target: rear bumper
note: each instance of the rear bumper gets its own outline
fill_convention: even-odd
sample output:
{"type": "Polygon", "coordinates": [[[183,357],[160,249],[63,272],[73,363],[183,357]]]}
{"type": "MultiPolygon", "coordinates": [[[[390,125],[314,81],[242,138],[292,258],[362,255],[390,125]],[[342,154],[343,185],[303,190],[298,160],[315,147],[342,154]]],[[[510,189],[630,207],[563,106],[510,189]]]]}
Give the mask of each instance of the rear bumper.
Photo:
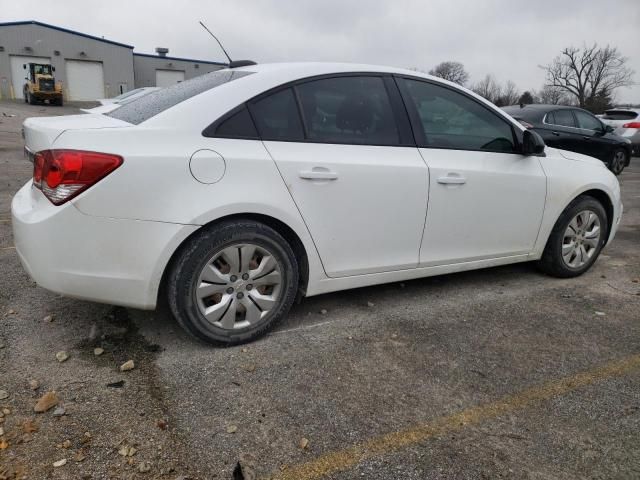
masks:
{"type": "Polygon", "coordinates": [[[636,156],[640,156],[640,129],[626,129],[620,128],[615,131],[616,134],[624,138],[630,140],[631,144],[632,155],[636,156]]]}
{"type": "Polygon", "coordinates": [[[91,216],[81,213],[71,202],[56,208],[29,182],[17,192],[12,201],[12,218],[15,247],[25,269],[38,284],[46,289],[63,295],[86,300],[152,310],[156,304],[158,290],[163,271],[174,251],[185,238],[199,227],[195,226],[147,221],[125,220],[91,216]]]}

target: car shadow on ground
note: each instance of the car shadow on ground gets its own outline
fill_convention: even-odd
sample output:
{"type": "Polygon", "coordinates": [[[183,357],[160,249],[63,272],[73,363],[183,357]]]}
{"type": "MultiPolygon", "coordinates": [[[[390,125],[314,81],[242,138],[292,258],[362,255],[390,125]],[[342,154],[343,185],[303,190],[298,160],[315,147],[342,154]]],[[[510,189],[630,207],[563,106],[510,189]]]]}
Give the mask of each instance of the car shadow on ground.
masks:
{"type": "MultiPolygon", "coordinates": [[[[519,263],[510,265],[449,274],[346,290],[302,299],[299,303],[294,304],[288,316],[263,338],[255,341],[259,342],[274,336],[298,330],[319,327],[328,323],[339,322],[355,312],[365,313],[370,309],[379,309],[384,306],[392,306],[396,308],[402,304],[409,305],[418,298],[431,296],[440,298],[450,294],[459,294],[480,289],[500,294],[515,282],[519,284],[545,279],[554,280],[537,271],[532,263],[519,263]]],[[[184,332],[174,319],[167,303],[162,294],[156,311],[128,309],[144,336],[148,336],[148,342],[176,346],[175,343],[188,343],[208,348],[212,347],[184,332]]]]}

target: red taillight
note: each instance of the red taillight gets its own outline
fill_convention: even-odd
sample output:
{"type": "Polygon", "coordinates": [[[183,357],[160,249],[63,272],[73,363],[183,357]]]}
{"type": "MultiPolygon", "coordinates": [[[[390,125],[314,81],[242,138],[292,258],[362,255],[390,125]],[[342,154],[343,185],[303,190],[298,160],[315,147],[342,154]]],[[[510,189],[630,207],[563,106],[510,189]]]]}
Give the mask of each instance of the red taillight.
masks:
{"type": "Polygon", "coordinates": [[[640,122],[631,122],[623,125],[623,128],[629,128],[640,129],[640,122]]]}
{"type": "Polygon", "coordinates": [[[61,205],[91,186],[120,166],[123,161],[122,157],[110,154],[75,150],[47,150],[36,153],[34,157],[34,165],[33,184],[42,191],[47,198],[55,205],[61,205]]]}

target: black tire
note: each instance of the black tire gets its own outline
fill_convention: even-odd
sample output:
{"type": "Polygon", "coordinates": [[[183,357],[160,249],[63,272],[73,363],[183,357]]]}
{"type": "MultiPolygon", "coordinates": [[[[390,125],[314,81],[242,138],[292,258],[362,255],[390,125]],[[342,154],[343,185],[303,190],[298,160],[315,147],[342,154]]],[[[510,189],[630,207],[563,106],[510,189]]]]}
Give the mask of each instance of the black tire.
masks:
{"type": "Polygon", "coordinates": [[[167,299],[173,315],[184,330],[205,342],[218,345],[233,345],[251,341],[263,335],[288,313],[296,297],[298,286],[298,262],[290,245],[280,234],[267,225],[251,220],[234,220],[220,223],[209,227],[205,227],[184,244],[173,261],[167,277],[167,299]],[[218,252],[235,244],[250,243],[266,249],[270,252],[277,263],[281,273],[280,292],[276,303],[265,316],[254,325],[242,328],[226,329],[209,322],[200,311],[196,300],[195,289],[200,273],[210,259],[218,252]]]}
{"type": "Polygon", "coordinates": [[[549,275],[562,278],[576,277],[584,273],[591,267],[598,257],[608,237],[608,227],[607,214],[602,204],[596,198],[585,195],[577,198],[563,211],[556,223],[548,239],[545,249],[541,258],[537,263],[538,268],[549,275]],[[579,213],[586,210],[592,212],[597,215],[600,223],[600,235],[599,242],[593,254],[585,264],[579,267],[571,267],[565,263],[562,254],[562,249],[564,238],[564,234],[573,218],[579,213]]]}
{"type": "Polygon", "coordinates": [[[624,169],[627,165],[629,160],[628,153],[624,148],[618,148],[613,151],[611,159],[608,166],[611,171],[616,175],[620,175],[624,169]]]}
{"type": "Polygon", "coordinates": [[[34,105],[38,102],[37,101],[29,92],[27,94],[28,102],[30,105],[34,105]]]}

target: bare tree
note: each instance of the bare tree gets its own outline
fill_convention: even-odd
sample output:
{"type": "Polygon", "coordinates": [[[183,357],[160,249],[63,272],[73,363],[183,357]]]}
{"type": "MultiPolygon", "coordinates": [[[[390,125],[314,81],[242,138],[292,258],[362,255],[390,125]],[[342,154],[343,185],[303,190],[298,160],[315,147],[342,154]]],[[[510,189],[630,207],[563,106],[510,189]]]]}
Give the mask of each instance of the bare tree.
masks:
{"type": "Polygon", "coordinates": [[[502,93],[502,89],[501,87],[492,75],[488,74],[482,80],[471,86],[471,90],[493,103],[496,103],[500,97],[502,93]]]}
{"type": "Polygon", "coordinates": [[[498,106],[502,106],[513,105],[517,103],[520,96],[520,92],[518,90],[516,85],[513,81],[509,80],[504,86],[500,88],[500,94],[498,98],[494,103],[498,106]]]}
{"type": "Polygon", "coordinates": [[[628,59],[621,54],[616,47],[606,46],[602,48],[595,44],[590,47],[585,46],[581,48],[573,47],[566,48],[548,65],[542,67],[546,72],[547,85],[559,88],[576,97],[579,106],[586,107],[602,96],[612,96],[616,88],[632,85],[634,72],[626,66],[628,59]]]}
{"type": "Polygon", "coordinates": [[[545,85],[539,92],[540,101],[542,104],[561,105],[569,103],[569,99],[567,94],[565,90],[559,87],[549,86],[551,85],[545,85]]]}
{"type": "Polygon", "coordinates": [[[429,71],[429,74],[453,82],[463,85],[468,81],[469,75],[464,68],[462,63],[454,61],[446,61],[439,64],[429,71]]]}

